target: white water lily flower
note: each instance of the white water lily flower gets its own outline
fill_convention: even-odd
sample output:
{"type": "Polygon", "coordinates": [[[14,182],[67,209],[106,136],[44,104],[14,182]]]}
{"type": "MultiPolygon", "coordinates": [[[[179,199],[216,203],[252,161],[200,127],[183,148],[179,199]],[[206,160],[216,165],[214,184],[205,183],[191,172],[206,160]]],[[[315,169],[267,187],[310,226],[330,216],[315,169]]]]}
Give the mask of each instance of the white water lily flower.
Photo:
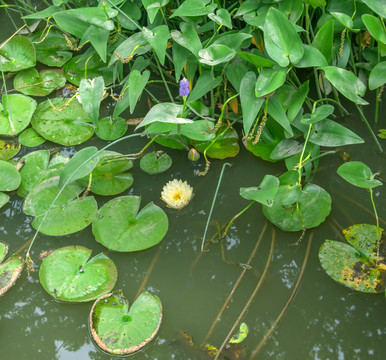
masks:
{"type": "Polygon", "coordinates": [[[161,199],[166,203],[168,207],[181,210],[184,207],[189,203],[193,196],[193,188],[185,181],[174,179],[168,182],[163,188],[161,195],[161,199]]]}

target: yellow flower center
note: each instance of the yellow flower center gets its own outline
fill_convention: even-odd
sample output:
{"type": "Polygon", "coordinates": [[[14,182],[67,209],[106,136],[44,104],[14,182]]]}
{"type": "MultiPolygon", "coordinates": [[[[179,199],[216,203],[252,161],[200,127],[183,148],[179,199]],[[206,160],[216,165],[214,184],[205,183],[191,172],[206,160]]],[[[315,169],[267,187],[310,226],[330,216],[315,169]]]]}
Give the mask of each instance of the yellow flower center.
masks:
{"type": "Polygon", "coordinates": [[[181,199],[182,194],[179,192],[177,193],[175,193],[173,197],[174,200],[177,201],[181,199]]]}

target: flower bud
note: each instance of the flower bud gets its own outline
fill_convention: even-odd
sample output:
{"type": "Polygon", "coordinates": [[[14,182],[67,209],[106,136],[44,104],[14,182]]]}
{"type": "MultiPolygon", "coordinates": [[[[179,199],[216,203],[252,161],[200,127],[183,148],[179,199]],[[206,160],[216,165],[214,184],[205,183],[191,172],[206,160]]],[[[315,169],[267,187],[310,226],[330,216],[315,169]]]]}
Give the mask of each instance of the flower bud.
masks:
{"type": "Polygon", "coordinates": [[[191,161],[195,161],[199,160],[200,156],[200,154],[196,149],[192,148],[191,148],[188,153],[188,159],[191,161]]]}

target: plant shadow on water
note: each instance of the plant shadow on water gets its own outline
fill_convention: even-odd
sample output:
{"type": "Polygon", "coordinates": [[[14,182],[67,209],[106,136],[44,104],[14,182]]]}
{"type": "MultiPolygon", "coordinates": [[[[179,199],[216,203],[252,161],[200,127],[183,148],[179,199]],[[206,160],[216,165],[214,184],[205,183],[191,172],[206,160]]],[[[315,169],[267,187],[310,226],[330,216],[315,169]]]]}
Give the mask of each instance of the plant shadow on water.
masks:
{"type": "MultiPolygon", "coordinates": [[[[349,186],[335,171],[344,163],[338,152],[343,151],[351,154],[351,160],[365,162],[383,180],[385,155],[378,152],[378,148],[359,117],[352,115],[338,122],[351,130],[339,128],[326,118],[335,110],[332,106],[315,102],[310,113],[296,119],[299,133],[292,140],[290,123],[268,124],[274,135],[279,125],[281,138],[275,138],[275,159],[284,160],[287,151],[299,156],[291,159],[302,166],[289,175],[296,180],[288,183],[279,176],[287,171],[283,162],[271,163],[254,156],[242,146],[236,158],[211,161],[208,173],[207,145],[216,130],[229,140],[234,134],[221,124],[225,106],[240,94],[230,93],[223,97],[223,109],[215,109],[213,88],[220,86],[219,67],[235,57],[236,51],[220,43],[197,49],[184,38],[186,33],[198,35],[191,22],[184,21],[179,28],[184,31],[173,30],[174,45],[185,59],[187,50],[200,54],[199,78],[200,90],[208,88],[201,96],[195,87],[191,93],[198,99],[204,95],[211,96],[210,109],[202,105],[205,121],[197,120],[195,129],[190,128],[186,106],[195,107],[187,100],[188,88],[181,94],[183,105],[166,103],[173,95],[156,81],[147,87],[161,101],[148,112],[151,97],[137,101],[150,75],[149,71],[133,70],[128,81],[134,81],[136,90],[127,103],[130,118],[146,116],[148,134],[159,124],[155,118],[173,118],[169,135],[187,139],[203,154],[197,162],[187,161],[187,152],[170,149],[138,137],[129,138],[108,148],[121,154],[135,153],[147,146],[153,152],[148,168],[136,158],[132,164],[125,160],[122,197],[137,204],[139,208],[167,215],[169,223],[165,237],[154,233],[148,249],[127,253],[113,251],[111,243],[101,246],[111,237],[116,243],[114,222],[105,234],[97,228],[114,210],[108,209],[88,227],[70,235],[50,236],[40,233],[29,254],[36,264],[28,275],[24,270],[13,287],[0,300],[0,347],[3,358],[34,359],[87,359],[104,360],[116,358],[100,349],[93,340],[88,323],[92,302],[72,304],[58,301],[56,289],[51,290],[38,271],[42,261],[39,256],[48,251],[73,245],[92,249],[92,256],[102,253],[114,262],[119,276],[113,290],[120,289],[131,305],[144,289],[162,300],[162,324],[154,339],[134,355],[133,359],[169,359],[202,360],[214,358],[200,348],[202,343],[224,348],[227,339],[238,330],[238,317],[249,326],[248,336],[240,345],[224,349],[225,359],[243,359],[258,353],[258,359],[383,359],[386,335],[384,294],[364,294],[339,285],[327,276],[318,259],[319,250],[325,239],[343,241],[342,230],[354,224],[374,224],[373,207],[365,191],[349,186]],[[329,140],[318,138],[318,134],[331,130],[339,132],[342,140],[334,154],[321,161],[312,181],[328,191],[333,201],[330,214],[329,195],[320,202],[320,209],[304,212],[289,206],[294,202],[278,204],[294,215],[288,223],[277,222],[276,211],[271,209],[273,199],[283,186],[294,186],[295,204],[301,204],[300,192],[307,193],[306,186],[302,187],[303,156],[319,157],[319,146],[332,146],[329,140]],[[179,211],[166,206],[161,200],[162,187],[172,179],[181,179],[193,187],[194,195],[189,204],[179,211]],[[173,161],[167,172],[158,173],[159,150],[166,151],[173,161]],[[249,205],[251,201],[263,203],[263,208],[255,206],[230,223],[230,219],[249,205]],[[215,125],[207,120],[217,112],[219,122],[215,125]],[[306,140],[305,145],[297,143],[301,134],[306,140]],[[213,199],[222,174],[217,196],[213,199]],[[207,172],[205,176],[197,176],[197,172],[207,172]],[[220,239],[225,227],[228,234],[220,239]]],[[[269,53],[271,59],[240,50],[242,42],[248,40],[249,34],[240,33],[238,58],[245,60],[240,95],[244,116],[243,131],[259,140],[269,113],[274,119],[275,107],[289,93],[305,93],[297,112],[308,94],[308,81],[297,87],[280,89],[286,76],[293,82],[287,73],[288,59],[269,53]],[[255,107],[261,108],[261,123],[253,125],[255,107]],[[246,89],[253,94],[245,99],[246,89]],[[262,70],[257,73],[250,63],[262,70]],[[273,81],[265,86],[267,77],[273,81]]],[[[26,214],[25,200],[14,194],[0,212],[0,240],[10,245],[10,254],[25,246],[35,233],[38,206],[30,198],[30,215],[26,214]]],[[[78,121],[99,124],[98,116],[107,118],[119,107],[109,98],[99,107],[106,79],[80,81],[76,62],[66,64],[66,76],[78,78],[81,99],[91,120],[78,121]]],[[[358,87],[357,93],[350,92],[338,81],[341,68],[326,65],[324,57],[321,63],[298,67],[323,67],[327,78],[343,95],[360,105],[364,92],[356,77],[345,72],[344,79],[358,87]]],[[[294,43],[290,60],[295,64],[304,60],[300,38],[280,10],[273,6],[268,14],[267,28],[282,20],[282,25],[298,43],[294,43]]],[[[195,1],[218,28],[233,26],[228,10],[208,13],[208,1],[195,1]]],[[[165,51],[150,37],[159,34],[143,27],[147,40],[138,46],[146,52],[153,47],[156,55],[154,67],[165,60],[165,51]]],[[[385,189],[376,187],[370,194],[377,204],[381,227],[385,227],[385,189]]],[[[95,137],[92,129],[85,151],[94,156],[107,142],[95,137]]],[[[83,145],[68,146],[65,142],[59,153],[73,158],[82,153],[83,145]]],[[[100,195],[94,187],[95,200],[99,208],[115,197],[100,195]]],[[[381,120],[386,112],[384,100],[379,107],[371,102],[366,112],[379,111],[381,120]]],[[[103,177],[115,177],[114,168],[108,176],[96,169],[92,176],[103,184],[103,177]]],[[[339,21],[349,29],[353,27],[341,13],[329,10],[339,21]]],[[[96,134],[111,135],[108,118],[96,134]]],[[[97,165],[87,164],[92,169],[78,178],[87,187],[88,175],[97,165]]],[[[40,146],[38,150],[52,150],[58,145],[48,142],[40,146]]],[[[352,112],[361,111],[356,105],[341,101],[352,112]]],[[[128,226],[140,222],[134,210],[128,226]]],[[[92,66],[98,59],[89,60],[89,74],[98,68],[92,66]]],[[[22,157],[31,152],[23,146],[18,156],[22,157]]],[[[149,8],[148,15],[153,21],[160,8],[154,13],[149,8]]],[[[132,317],[126,314],[121,322],[130,323],[132,317]]],[[[55,180],[62,183],[68,178],[68,173],[55,180]]],[[[252,17],[243,19],[258,28],[252,17]]],[[[256,151],[250,138],[245,144],[256,151]]],[[[182,7],[180,17],[190,17],[182,7]]],[[[124,55],[129,60],[137,48],[124,55]]],[[[65,102],[54,100],[54,105],[61,107],[65,102]]],[[[155,23],[162,24],[161,10],[155,23]]],[[[250,0],[243,6],[255,8],[250,0]]],[[[98,54],[107,57],[96,44],[98,54]]],[[[302,202],[307,206],[314,201],[307,199],[302,202]]],[[[127,209],[120,207],[116,217],[127,209]]],[[[120,123],[122,134],[127,125],[120,123]]],[[[158,29],[160,34],[166,30],[160,25],[158,29]]],[[[284,11],[290,2],[283,1],[284,11]]],[[[127,135],[134,132],[130,125],[127,135]]]]}

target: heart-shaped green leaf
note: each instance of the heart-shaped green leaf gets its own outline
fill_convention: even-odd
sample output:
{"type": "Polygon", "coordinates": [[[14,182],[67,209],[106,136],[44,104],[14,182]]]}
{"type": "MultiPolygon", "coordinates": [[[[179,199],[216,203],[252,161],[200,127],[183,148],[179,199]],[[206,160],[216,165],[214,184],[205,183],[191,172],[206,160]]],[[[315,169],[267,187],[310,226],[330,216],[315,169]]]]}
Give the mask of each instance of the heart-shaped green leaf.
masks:
{"type": "Polygon", "coordinates": [[[295,29],[286,16],[280,11],[273,7],[271,7],[268,12],[264,25],[264,37],[266,50],[270,57],[277,62],[280,66],[284,67],[288,66],[290,62],[295,65],[303,58],[304,51],[301,40],[295,29]]]}
{"type": "Polygon", "coordinates": [[[236,54],[234,50],[225,45],[217,44],[213,44],[208,47],[199,51],[198,53],[199,57],[199,62],[210,66],[214,66],[223,63],[227,62],[233,59],[236,54]]]}
{"type": "Polygon", "coordinates": [[[327,66],[328,64],[324,55],[315,47],[311,45],[309,45],[303,44],[304,52],[303,56],[299,62],[295,65],[297,68],[318,67],[323,66],[327,66]]]}
{"type": "Polygon", "coordinates": [[[219,25],[222,25],[230,29],[232,29],[232,24],[231,17],[227,9],[218,9],[217,8],[216,13],[217,14],[213,13],[208,14],[208,16],[211,20],[215,22],[219,25]]]}
{"type": "Polygon", "coordinates": [[[3,111],[0,111],[0,135],[11,136],[15,136],[27,127],[30,122],[33,115],[35,111],[37,104],[35,100],[27,96],[19,94],[12,94],[7,96],[5,95],[2,96],[2,101],[3,111]]]}
{"type": "Polygon", "coordinates": [[[386,60],[375,65],[373,69],[371,71],[369,78],[369,89],[372,90],[376,89],[380,87],[386,83],[386,60]]]}
{"type": "MultiPolygon", "coordinates": [[[[200,141],[205,141],[209,140],[214,139],[216,135],[212,131],[215,125],[204,120],[196,120],[192,123],[188,124],[180,124],[180,131],[181,135],[185,136],[190,139],[200,141]]],[[[175,133],[175,131],[171,133],[175,133]]]]}
{"type": "Polygon", "coordinates": [[[368,14],[363,14],[362,17],[363,22],[373,38],[379,42],[386,44],[386,31],[384,28],[380,19],[372,15],[368,14]]]}
{"type": "Polygon", "coordinates": [[[262,68],[262,69],[256,82],[255,89],[255,93],[256,97],[261,97],[271,93],[277,89],[284,84],[286,78],[287,72],[287,68],[284,68],[275,66],[271,68],[262,68]]]}
{"type": "Polygon", "coordinates": [[[67,104],[68,99],[62,98],[53,98],[51,103],[47,100],[39,104],[31,122],[32,126],[40,135],[46,139],[59,144],[67,146],[77,145],[86,141],[94,134],[94,129],[90,123],[90,119],[85,112],[82,107],[76,99],[67,104]],[[53,105],[57,108],[55,109],[52,105],[53,105]]]}
{"type": "Polygon", "coordinates": [[[92,79],[82,79],[80,83],[79,90],[79,95],[81,102],[83,108],[95,126],[96,125],[99,117],[99,110],[104,91],[104,80],[102,76],[99,76],[92,79]]]}
{"type": "Polygon", "coordinates": [[[130,73],[128,82],[129,92],[129,96],[130,112],[133,113],[138,100],[141,96],[144,89],[150,76],[150,71],[148,70],[144,71],[142,75],[138,70],[132,70],[130,73]]]}
{"type": "Polygon", "coordinates": [[[383,18],[386,18],[386,4],[385,0],[362,0],[363,4],[364,3],[372,10],[377,14],[383,18]]]}
{"type": "Polygon", "coordinates": [[[0,161],[0,191],[10,191],[14,190],[18,188],[21,182],[21,176],[18,170],[11,164],[5,161],[1,160],[0,161]]]}
{"type": "MultiPolygon", "coordinates": [[[[133,167],[133,162],[130,160],[125,158],[119,153],[111,151],[103,151],[98,156],[100,160],[96,167],[91,174],[91,186],[90,190],[95,194],[107,196],[116,195],[121,193],[129,188],[133,183],[133,177],[131,173],[125,172],[133,167]]],[[[84,186],[88,186],[90,178],[87,176],[78,181],[84,186]]]]}
{"type": "Polygon", "coordinates": [[[325,190],[317,185],[308,183],[304,188],[296,204],[296,202],[286,205],[281,204],[275,199],[272,207],[263,206],[263,212],[266,218],[281,229],[287,231],[300,231],[303,227],[303,222],[306,229],[315,227],[321,224],[329,214],[331,210],[331,197],[325,190]]]}
{"type": "Polygon", "coordinates": [[[117,117],[106,117],[99,120],[96,127],[95,132],[98,137],[103,140],[115,140],[119,138],[125,134],[128,128],[128,126],[123,118],[117,117]]]}
{"type": "Polygon", "coordinates": [[[20,35],[16,35],[9,40],[5,45],[3,42],[0,46],[0,61],[4,72],[11,72],[18,71],[32,67],[34,67],[36,63],[36,54],[35,49],[30,39],[20,35]]]}
{"type": "Polygon", "coordinates": [[[113,261],[101,253],[90,259],[92,250],[86,248],[81,246],[68,246],[56,250],[46,257],[41,264],[39,271],[39,280],[44,289],[56,300],[68,302],[84,302],[96,299],[102,295],[110,291],[115,285],[117,278],[117,270],[113,261]]]}
{"type": "Polygon", "coordinates": [[[172,164],[172,160],[170,156],[166,153],[158,154],[155,152],[151,152],[142,157],[140,161],[140,166],[143,171],[150,174],[158,174],[164,172],[170,168],[172,164]]]}
{"type": "Polygon", "coordinates": [[[202,48],[201,40],[200,39],[195,28],[192,24],[183,22],[180,24],[181,32],[175,30],[171,31],[171,36],[173,40],[183,47],[187,49],[193,53],[198,58],[198,53],[202,48]]]}
{"type": "Polygon", "coordinates": [[[264,205],[272,206],[274,200],[279,187],[279,180],[275,176],[269,175],[265,175],[262,181],[258,187],[240,188],[240,194],[244,199],[256,201],[264,205]]]}
{"type": "Polygon", "coordinates": [[[352,161],[343,164],[337,169],[337,173],[344,179],[351,184],[358,187],[370,189],[378,186],[382,185],[382,182],[374,178],[375,176],[369,167],[363,163],[358,161],[352,161]]]}
{"type": "Polygon", "coordinates": [[[301,121],[302,124],[310,125],[325,119],[334,112],[334,107],[331,105],[322,105],[313,110],[314,111],[310,114],[305,114],[301,121]]]}
{"type": "Polygon", "coordinates": [[[142,292],[129,309],[129,304],[127,299],[123,296],[122,291],[119,290],[101,297],[93,304],[90,314],[89,321],[90,329],[93,337],[98,346],[103,350],[109,353],[119,355],[125,355],[133,353],[139,350],[151,341],[157,333],[162,320],[162,305],[160,299],[156,296],[151,294],[146,291],[142,292]]]}
{"type": "Polygon", "coordinates": [[[166,25],[162,25],[150,30],[145,27],[142,28],[142,31],[145,38],[154,50],[159,60],[162,65],[164,64],[166,51],[168,40],[170,36],[168,27],[166,25]]]}
{"type": "Polygon", "coordinates": [[[63,72],[59,69],[55,70],[43,70],[39,73],[35,68],[31,68],[22,71],[17,74],[14,79],[14,87],[17,91],[22,93],[26,95],[35,96],[46,96],[53,92],[53,91],[64,87],[67,79],[63,76],[63,72]]]}
{"type": "Polygon", "coordinates": [[[137,251],[149,248],[159,243],[166,234],[168,227],[168,219],[164,211],[160,208],[152,203],[147,204],[138,214],[140,203],[140,198],[135,196],[122,196],[109,201],[98,211],[98,215],[93,222],[92,231],[98,242],[110,249],[115,251],[124,252],[137,251]]]}
{"type": "Polygon", "coordinates": [[[28,147],[36,147],[42,145],[46,140],[37,133],[34,129],[30,127],[24,130],[20,133],[19,138],[18,138],[21,145],[28,147]]]}
{"type": "Polygon", "coordinates": [[[18,278],[23,270],[24,264],[24,260],[18,254],[14,254],[7,259],[4,263],[0,264],[0,296],[4,295],[12,286],[18,278]]]}

